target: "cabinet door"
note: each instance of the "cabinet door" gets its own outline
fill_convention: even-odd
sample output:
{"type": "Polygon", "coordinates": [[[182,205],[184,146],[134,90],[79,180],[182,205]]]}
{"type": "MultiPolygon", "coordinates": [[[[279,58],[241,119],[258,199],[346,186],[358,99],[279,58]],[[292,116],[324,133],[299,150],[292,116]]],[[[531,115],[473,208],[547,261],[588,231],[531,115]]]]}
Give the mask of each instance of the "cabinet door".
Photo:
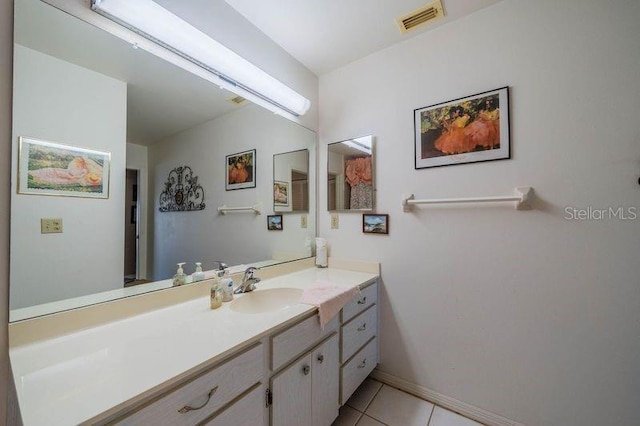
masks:
{"type": "Polygon", "coordinates": [[[312,401],[312,378],[311,369],[312,365],[311,354],[308,354],[272,378],[271,386],[273,402],[271,407],[272,411],[272,426],[309,426],[309,421],[312,415],[311,409],[312,401]]]}
{"type": "Polygon", "coordinates": [[[312,376],[312,396],[313,400],[311,409],[313,418],[312,426],[324,426],[331,425],[338,415],[339,405],[339,339],[337,334],[336,334],[313,351],[311,356],[312,376]]]}

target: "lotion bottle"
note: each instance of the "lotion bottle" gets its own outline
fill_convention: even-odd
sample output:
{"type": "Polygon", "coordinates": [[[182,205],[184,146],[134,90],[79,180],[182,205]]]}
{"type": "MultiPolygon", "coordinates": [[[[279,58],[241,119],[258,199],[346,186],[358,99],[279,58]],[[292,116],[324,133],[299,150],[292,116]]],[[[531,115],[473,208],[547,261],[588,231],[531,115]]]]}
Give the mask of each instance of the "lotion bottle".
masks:
{"type": "Polygon", "coordinates": [[[216,272],[211,286],[210,293],[210,309],[217,309],[222,305],[223,295],[222,291],[220,287],[220,275],[216,272]]]}
{"type": "Polygon", "coordinates": [[[205,276],[205,275],[202,269],[201,262],[196,262],[196,269],[194,273],[192,275],[192,282],[195,282],[204,280],[205,276]]]}
{"type": "Polygon", "coordinates": [[[185,263],[186,262],[182,262],[177,264],[178,266],[177,273],[174,275],[173,280],[173,286],[180,286],[185,284],[186,282],[186,276],[182,267],[185,263]]]}

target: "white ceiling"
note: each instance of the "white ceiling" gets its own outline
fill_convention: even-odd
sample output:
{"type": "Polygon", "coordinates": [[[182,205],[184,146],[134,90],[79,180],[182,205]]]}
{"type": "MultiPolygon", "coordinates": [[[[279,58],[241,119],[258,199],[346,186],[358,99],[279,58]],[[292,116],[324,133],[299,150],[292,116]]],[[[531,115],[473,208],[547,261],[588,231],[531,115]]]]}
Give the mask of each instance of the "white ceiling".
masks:
{"type": "Polygon", "coordinates": [[[467,15],[496,3],[502,0],[442,0],[445,18],[404,34],[400,32],[395,20],[431,2],[431,0],[236,0],[225,0],[229,4],[294,57],[317,75],[321,75],[377,51],[467,15]]]}

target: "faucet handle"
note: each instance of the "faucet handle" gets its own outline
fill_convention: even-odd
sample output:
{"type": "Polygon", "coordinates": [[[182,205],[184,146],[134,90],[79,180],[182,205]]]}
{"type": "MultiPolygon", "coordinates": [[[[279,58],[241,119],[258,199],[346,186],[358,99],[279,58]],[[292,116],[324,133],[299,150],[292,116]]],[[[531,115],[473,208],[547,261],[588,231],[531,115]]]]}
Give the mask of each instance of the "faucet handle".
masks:
{"type": "Polygon", "coordinates": [[[258,269],[255,267],[248,267],[245,271],[243,280],[253,279],[254,278],[254,274],[258,269]]]}
{"type": "Polygon", "coordinates": [[[223,271],[227,269],[228,269],[228,265],[225,262],[216,260],[212,262],[215,264],[218,264],[218,271],[223,271]]]}

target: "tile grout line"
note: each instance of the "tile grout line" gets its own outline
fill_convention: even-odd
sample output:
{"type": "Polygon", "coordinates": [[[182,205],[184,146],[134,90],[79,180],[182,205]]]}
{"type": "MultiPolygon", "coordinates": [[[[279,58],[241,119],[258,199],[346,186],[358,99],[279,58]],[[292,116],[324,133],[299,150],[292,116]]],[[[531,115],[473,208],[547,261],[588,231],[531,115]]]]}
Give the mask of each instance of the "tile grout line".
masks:
{"type": "MultiPolygon", "coordinates": [[[[366,405],[364,409],[363,413],[366,413],[366,411],[370,406],[374,400],[380,392],[385,385],[380,382],[377,383],[381,383],[381,386],[379,388],[368,403],[366,405]]],[[[369,417],[371,417],[370,415],[369,417]]]]}
{"type": "MultiPolygon", "coordinates": [[[[367,415],[363,413],[362,417],[367,417],[374,420],[379,423],[385,426],[390,426],[390,425],[381,421],[374,417],[370,416],[367,415]]],[[[356,426],[358,426],[357,423],[356,426]]]]}
{"type": "Polygon", "coordinates": [[[436,406],[435,404],[431,403],[432,404],[432,408],[430,413],[429,418],[426,424],[426,426],[430,426],[430,424],[433,414],[435,410],[436,406]]]}
{"type": "Polygon", "coordinates": [[[380,423],[386,426],[390,426],[388,424],[383,422],[379,419],[373,416],[369,415],[366,414],[366,411],[370,406],[381,391],[384,386],[387,386],[383,383],[379,382],[377,382],[383,384],[379,388],[366,406],[363,415],[375,420],[380,423]]]}

